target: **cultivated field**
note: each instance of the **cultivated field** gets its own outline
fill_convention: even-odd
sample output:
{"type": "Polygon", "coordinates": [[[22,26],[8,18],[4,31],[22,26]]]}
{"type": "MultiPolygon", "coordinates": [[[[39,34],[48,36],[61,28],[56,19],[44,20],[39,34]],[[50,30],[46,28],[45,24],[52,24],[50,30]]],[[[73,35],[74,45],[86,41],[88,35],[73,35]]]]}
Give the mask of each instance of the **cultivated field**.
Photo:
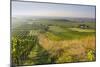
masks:
{"type": "Polygon", "coordinates": [[[25,21],[19,20],[17,18],[17,21],[14,21],[12,25],[12,35],[11,39],[12,49],[11,53],[12,57],[12,64],[15,65],[32,65],[43,64],[60,63],[74,62],[85,61],[95,61],[96,59],[95,53],[96,49],[96,45],[95,40],[96,42],[95,33],[96,33],[95,26],[95,22],[88,22],[90,21],[81,22],[62,19],[38,19],[34,20],[30,19],[25,21]]]}

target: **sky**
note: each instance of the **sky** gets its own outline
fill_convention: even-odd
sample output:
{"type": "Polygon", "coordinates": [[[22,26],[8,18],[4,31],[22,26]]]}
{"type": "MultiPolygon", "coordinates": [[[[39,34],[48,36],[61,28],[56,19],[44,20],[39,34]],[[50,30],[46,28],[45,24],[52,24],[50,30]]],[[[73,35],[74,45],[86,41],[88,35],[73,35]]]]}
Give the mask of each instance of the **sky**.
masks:
{"type": "Polygon", "coordinates": [[[12,1],[12,14],[13,18],[15,16],[32,16],[47,17],[73,17],[77,18],[75,17],[82,18],[95,18],[95,6],[89,6],[83,5],[79,5],[65,4],[61,4],[47,3],[32,2],[24,2],[16,1],[12,1]]]}

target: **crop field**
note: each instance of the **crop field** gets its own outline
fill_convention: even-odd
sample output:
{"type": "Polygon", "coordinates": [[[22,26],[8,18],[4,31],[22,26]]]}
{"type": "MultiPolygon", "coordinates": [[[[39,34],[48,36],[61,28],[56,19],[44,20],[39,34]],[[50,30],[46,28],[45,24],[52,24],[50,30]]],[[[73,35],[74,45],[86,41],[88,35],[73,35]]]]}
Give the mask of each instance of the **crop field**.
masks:
{"type": "MultiPolygon", "coordinates": [[[[15,65],[29,65],[46,64],[59,63],[76,62],[91,61],[95,61],[96,56],[95,55],[96,47],[95,49],[96,42],[95,44],[96,39],[95,37],[96,33],[95,26],[95,22],[77,22],[65,20],[41,20],[37,19],[39,20],[32,20],[25,23],[13,24],[12,29],[11,35],[12,33],[11,39],[12,49],[11,53],[12,57],[12,64],[15,65]]],[[[18,20],[17,23],[19,22],[18,20]]]]}
{"type": "Polygon", "coordinates": [[[48,3],[32,2],[16,1],[12,1],[11,8],[11,65],[12,67],[21,66],[43,65],[46,64],[55,64],[68,63],[85,62],[89,62],[96,61],[96,14],[96,6],[92,5],[83,5],[65,4],[48,3]]]}

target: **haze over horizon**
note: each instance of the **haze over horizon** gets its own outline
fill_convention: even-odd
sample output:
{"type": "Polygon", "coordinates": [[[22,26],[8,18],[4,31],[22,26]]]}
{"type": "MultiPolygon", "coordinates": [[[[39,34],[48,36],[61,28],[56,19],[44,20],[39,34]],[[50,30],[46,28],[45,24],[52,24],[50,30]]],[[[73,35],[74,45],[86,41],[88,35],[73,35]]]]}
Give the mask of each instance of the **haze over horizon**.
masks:
{"type": "Polygon", "coordinates": [[[12,17],[21,16],[29,16],[44,17],[67,17],[82,18],[95,18],[95,6],[90,6],[82,5],[78,5],[64,4],[60,4],[46,3],[31,2],[24,2],[16,1],[12,1],[12,17]]]}

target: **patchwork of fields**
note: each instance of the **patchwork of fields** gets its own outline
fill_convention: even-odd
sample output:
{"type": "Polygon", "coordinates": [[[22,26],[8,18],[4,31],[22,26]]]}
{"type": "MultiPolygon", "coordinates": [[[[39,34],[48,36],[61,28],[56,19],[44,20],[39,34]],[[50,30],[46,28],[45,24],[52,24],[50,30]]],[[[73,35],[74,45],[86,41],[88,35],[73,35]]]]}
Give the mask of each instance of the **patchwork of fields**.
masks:
{"type": "Polygon", "coordinates": [[[96,45],[95,40],[96,42],[95,33],[96,33],[95,26],[95,22],[74,22],[66,20],[40,20],[34,21],[36,20],[31,20],[30,25],[27,21],[27,23],[20,24],[20,23],[16,25],[13,24],[12,31],[12,43],[11,41],[12,47],[12,53],[11,51],[12,57],[12,64],[15,65],[33,65],[42,64],[59,63],[73,62],[86,61],[95,61],[95,54],[96,48],[95,50],[96,45]]]}

